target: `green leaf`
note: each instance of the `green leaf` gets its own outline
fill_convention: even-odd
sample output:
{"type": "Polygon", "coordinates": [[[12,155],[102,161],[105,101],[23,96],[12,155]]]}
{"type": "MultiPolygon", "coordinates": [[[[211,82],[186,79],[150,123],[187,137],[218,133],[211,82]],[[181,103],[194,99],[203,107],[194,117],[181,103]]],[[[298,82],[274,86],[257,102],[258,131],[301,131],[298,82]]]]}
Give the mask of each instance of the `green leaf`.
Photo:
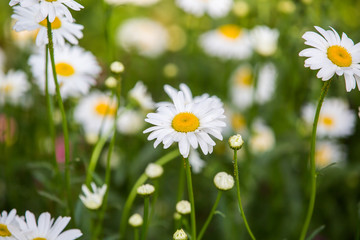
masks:
{"type": "Polygon", "coordinates": [[[308,238],[305,239],[307,240],[311,240],[320,232],[324,229],[325,229],[325,225],[323,225],[313,231],[308,238]]]}
{"type": "Polygon", "coordinates": [[[226,218],[226,215],[220,211],[218,211],[218,210],[214,212],[214,215],[218,214],[224,218],[226,218]]]}

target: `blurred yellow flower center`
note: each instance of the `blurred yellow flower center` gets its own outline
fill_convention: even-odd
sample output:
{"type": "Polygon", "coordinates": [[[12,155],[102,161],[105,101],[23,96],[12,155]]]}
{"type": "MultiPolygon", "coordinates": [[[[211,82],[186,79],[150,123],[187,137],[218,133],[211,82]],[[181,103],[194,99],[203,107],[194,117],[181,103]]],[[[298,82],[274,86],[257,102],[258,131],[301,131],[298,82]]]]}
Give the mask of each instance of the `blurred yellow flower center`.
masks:
{"type": "Polygon", "coordinates": [[[327,50],[327,55],[330,60],[336,65],[340,67],[349,67],[352,63],[352,57],[350,53],[343,47],[342,46],[334,45],[335,46],[330,46],[327,50]]]}
{"type": "Polygon", "coordinates": [[[10,93],[13,89],[14,88],[13,85],[9,84],[7,84],[0,89],[3,91],[6,95],[6,93],[10,93]]]}
{"type": "Polygon", "coordinates": [[[227,24],[229,25],[224,25],[222,26],[218,29],[221,34],[229,38],[234,39],[235,39],[241,35],[241,28],[233,24],[227,24]]]}
{"type": "Polygon", "coordinates": [[[184,132],[184,133],[188,132],[192,132],[196,130],[199,126],[200,124],[199,120],[193,113],[183,112],[184,113],[180,113],[175,116],[172,121],[172,127],[178,132],[184,132]]]}
{"type": "Polygon", "coordinates": [[[236,73],[236,82],[238,85],[245,86],[251,86],[253,83],[253,76],[251,70],[252,69],[246,68],[244,69],[242,69],[236,73]]]}
{"type": "Polygon", "coordinates": [[[240,131],[245,128],[246,124],[246,120],[245,119],[242,115],[238,114],[234,114],[232,117],[231,121],[232,127],[233,127],[235,131],[240,131]]]}
{"type": "Polygon", "coordinates": [[[34,238],[33,240],[48,240],[46,238],[36,237],[38,238],[34,238]]]}
{"type": "Polygon", "coordinates": [[[114,106],[110,106],[107,102],[101,101],[103,102],[99,102],[95,107],[95,110],[99,115],[104,116],[108,115],[113,116],[114,116],[116,112],[116,107],[114,106]]]}
{"type": "Polygon", "coordinates": [[[51,2],[56,2],[58,0],[46,0],[44,1],[51,2]]]}
{"type": "MultiPolygon", "coordinates": [[[[60,19],[57,17],[56,16],[54,20],[51,24],[51,28],[54,29],[58,29],[60,28],[62,24],[60,19]]],[[[38,23],[41,25],[45,27],[47,27],[47,20],[46,18],[40,22],[38,23]]]]}
{"type": "Polygon", "coordinates": [[[68,77],[74,74],[75,73],[75,69],[69,64],[68,63],[60,62],[55,65],[56,71],[57,74],[65,77],[68,77]]]}
{"type": "Polygon", "coordinates": [[[6,225],[2,224],[0,224],[0,237],[10,237],[11,235],[11,234],[8,229],[6,225]]]}
{"type": "Polygon", "coordinates": [[[316,165],[320,166],[321,167],[328,165],[330,161],[330,158],[328,149],[324,147],[323,147],[316,151],[315,156],[316,165]]]}
{"type": "Polygon", "coordinates": [[[333,119],[330,117],[322,117],[322,119],[321,119],[323,124],[328,127],[331,127],[334,123],[333,119]]]}

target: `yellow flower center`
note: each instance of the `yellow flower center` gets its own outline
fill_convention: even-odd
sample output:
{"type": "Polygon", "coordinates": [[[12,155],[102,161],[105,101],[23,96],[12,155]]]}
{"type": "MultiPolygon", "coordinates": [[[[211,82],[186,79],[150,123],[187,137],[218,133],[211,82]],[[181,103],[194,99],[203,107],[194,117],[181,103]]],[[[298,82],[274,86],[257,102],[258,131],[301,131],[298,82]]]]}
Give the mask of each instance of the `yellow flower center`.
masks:
{"type": "Polygon", "coordinates": [[[75,69],[69,64],[68,63],[60,62],[55,65],[56,71],[57,74],[65,77],[68,77],[74,74],[75,73],[75,69]]]}
{"type": "Polygon", "coordinates": [[[46,238],[38,237],[36,238],[32,239],[34,240],[48,240],[46,238]]]}
{"type": "Polygon", "coordinates": [[[221,26],[218,30],[221,34],[228,38],[233,39],[234,39],[238,38],[241,34],[241,28],[236,25],[232,24],[229,24],[221,26]]]}
{"type": "Polygon", "coordinates": [[[252,72],[250,68],[246,68],[239,70],[236,74],[235,80],[236,78],[236,84],[240,85],[241,86],[248,86],[248,87],[252,85],[253,83],[253,76],[252,72]]]}
{"type": "Polygon", "coordinates": [[[0,89],[6,94],[10,93],[14,88],[12,84],[7,84],[0,89]]]}
{"type": "Polygon", "coordinates": [[[240,114],[234,114],[232,117],[231,121],[232,127],[233,127],[235,131],[240,131],[245,128],[246,124],[246,121],[244,117],[240,114]]]}
{"type": "Polygon", "coordinates": [[[340,67],[349,67],[352,63],[352,57],[350,53],[343,47],[342,46],[334,45],[335,46],[330,46],[327,50],[327,55],[330,60],[336,65],[340,67]]]}
{"type": "Polygon", "coordinates": [[[11,235],[11,234],[8,229],[6,225],[4,224],[0,224],[0,237],[10,237],[11,235]]]}
{"type": "Polygon", "coordinates": [[[323,167],[329,164],[330,162],[330,157],[328,149],[325,147],[323,147],[319,149],[315,152],[315,157],[316,165],[323,167]]]}
{"type": "Polygon", "coordinates": [[[196,130],[199,127],[200,123],[198,118],[192,113],[186,112],[182,112],[184,113],[180,113],[175,116],[172,121],[172,127],[178,132],[184,132],[184,133],[188,132],[192,132],[196,130]]]}
{"type": "Polygon", "coordinates": [[[107,102],[101,101],[95,106],[95,110],[99,115],[104,116],[108,115],[113,116],[114,116],[116,112],[116,108],[113,104],[113,106],[110,106],[107,102]]]}
{"type": "Polygon", "coordinates": [[[51,2],[56,2],[58,0],[46,0],[44,1],[51,2]]]}
{"type": "Polygon", "coordinates": [[[321,118],[322,123],[327,127],[330,127],[334,125],[334,121],[333,118],[326,116],[325,116],[321,118]]]}
{"type": "MultiPolygon", "coordinates": [[[[60,28],[62,24],[60,19],[57,17],[56,16],[54,20],[51,24],[51,28],[54,29],[58,29],[60,28]]],[[[40,22],[38,23],[42,26],[47,27],[47,20],[46,18],[40,22]]]]}

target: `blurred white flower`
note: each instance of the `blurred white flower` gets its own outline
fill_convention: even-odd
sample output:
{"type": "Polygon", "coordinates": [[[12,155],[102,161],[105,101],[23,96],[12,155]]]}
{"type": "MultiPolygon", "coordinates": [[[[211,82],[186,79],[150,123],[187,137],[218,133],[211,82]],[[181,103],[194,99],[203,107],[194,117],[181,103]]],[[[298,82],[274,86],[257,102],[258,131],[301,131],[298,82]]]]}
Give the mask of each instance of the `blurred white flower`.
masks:
{"type": "Polygon", "coordinates": [[[251,31],[251,37],[253,46],[255,51],[261,55],[266,56],[270,56],[274,54],[277,49],[277,43],[279,35],[279,31],[276,29],[271,29],[267,26],[257,26],[252,30],[251,31]]]}
{"type": "Polygon", "coordinates": [[[127,4],[131,4],[139,6],[149,6],[154,4],[160,1],[158,0],[106,0],[104,1],[111,5],[118,5],[127,4]]]}
{"type": "Polygon", "coordinates": [[[236,25],[228,24],[229,25],[224,25],[215,30],[212,30],[201,35],[199,39],[199,43],[206,53],[211,56],[215,56],[225,60],[232,59],[240,60],[248,58],[252,55],[252,49],[251,40],[249,34],[246,29],[243,29],[236,25]]]}
{"type": "Polygon", "coordinates": [[[191,166],[192,172],[196,174],[200,173],[205,166],[206,164],[206,162],[200,158],[200,154],[195,150],[191,149],[190,151],[189,158],[189,162],[191,166]]]}
{"type": "MultiPolygon", "coordinates": [[[[36,42],[37,46],[44,45],[48,43],[47,29],[47,20],[45,19],[39,22],[36,18],[37,13],[41,10],[39,5],[35,5],[27,8],[16,6],[14,8],[14,13],[11,17],[17,21],[13,27],[13,29],[18,32],[23,31],[37,31],[36,42]]],[[[82,31],[84,26],[74,23],[65,18],[64,14],[59,14],[55,16],[55,20],[51,23],[53,36],[53,42],[55,46],[58,45],[63,46],[66,40],[72,44],[78,44],[78,39],[83,37],[82,31]]]]}
{"type": "Polygon", "coordinates": [[[196,149],[200,146],[204,154],[212,153],[215,143],[210,136],[211,135],[218,139],[222,140],[221,129],[227,125],[223,122],[224,114],[223,116],[224,111],[223,107],[213,108],[214,99],[206,97],[200,101],[188,102],[189,97],[182,91],[175,92],[167,91],[173,102],[174,103],[164,103],[158,108],[156,113],[149,113],[145,121],[156,126],[145,129],[144,133],[152,133],[148,136],[148,140],[156,139],[153,146],[156,147],[162,142],[165,149],[171,146],[174,141],[178,143],[181,155],[185,158],[189,157],[190,148],[196,149]]]}
{"type": "Polygon", "coordinates": [[[120,62],[119,61],[115,61],[111,63],[110,68],[113,73],[120,73],[124,71],[125,69],[124,65],[120,62]]]}
{"type": "Polygon", "coordinates": [[[82,190],[84,195],[80,195],[79,198],[88,209],[95,210],[101,207],[105,193],[106,193],[107,185],[105,184],[101,187],[97,187],[94,182],[91,182],[91,186],[92,192],[84,183],[82,186],[82,190]]]}
{"type": "Polygon", "coordinates": [[[327,166],[333,163],[336,163],[345,159],[345,153],[340,145],[334,142],[330,141],[321,141],[317,143],[315,153],[315,162],[317,167],[322,168],[327,166]]]}
{"type": "Polygon", "coordinates": [[[142,108],[147,111],[150,110],[154,109],[154,106],[155,104],[152,99],[151,94],[147,91],[147,87],[140,81],[138,81],[134,87],[134,88],[131,89],[128,94],[129,94],[130,98],[134,99],[140,106],[142,108]]]}
{"type": "Polygon", "coordinates": [[[153,185],[149,184],[144,184],[142,185],[137,188],[137,192],[138,194],[144,196],[148,196],[155,192],[155,187],[153,185]]]}
{"type": "Polygon", "coordinates": [[[275,145],[275,136],[273,130],[262,122],[262,121],[258,119],[254,122],[253,127],[253,131],[249,142],[251,151],[254,153],[263,153],[269,151],[273,149],[275,145]]]}
{"type": "Polygon", "coordinates": [[[201,0],[176,0],[176,4],[186,12],[194,15],[198,17],[199,17],[203,16],[206,12],[210,16],[214,18],[218,18],[223,17],[227,15],[231,9],[233,4],[233,0],[205,0],[207,1],[201,0]]]}
{"type": "MultiPolygon", "coordinates": [[[[55,65],[61,94],[64,99],[71,97],[78,97],[87,94],[89,91],[90,87],[96,84],[96,79],[100,73],[101,69],[94,55],[90,52],[85,50],[78,46],[65,45],[64,48],[55,48],[55,65]]],[[[38,53],[31,56],[29,60],[29,63],[37,84],[44,93],[45,93],[45,57],[44,51],[39,51],[38,53]]],[[[50,60],[48,64],[49,90],[49,94],[55,94],[55,85],[50,60]]]]}
{"type": "Polygon", "coordinates": [[[20,231],[17,223],[15,220],[17,216],[16,213],[16,209],[12,209],[8,214],[7,211],[2,211],[1,215],[0,216],[0,238],[6,240],[17,240],[14,235],[15,234],[20,231]]]}
{"type": "Polygon", "coordinates": [[[189,201],[185,200],[183,200],[179,201],[176,205],[176,211],[179,213],[184,215],[192,213],[191,212],[191,205],[189,201]]]}
{"type": "Polygon", "coordinates": [[[118,29],[117,32],[117,40],[119,45],[127,51],[135,50],[138,54],[146,57],[155,58],[164,53],[167,47],[169,39],[168,33],[166,29],[159,23],[153,20],[145,18],[136,18],[125,21],[118,29]]]}
{"type": "Polygon", "coordinates": [[[34,214],[29,211],[26,211],[25,218],[17,217],[16,219],[19,224],[20,228],[22,232],[17,234],[14,234],[18,240],[35,240],[33,239],[40,240],[46,239],[59,240],[73,240],[78,238],[82,236],[81,230],[76,229],[72,229],[62,232],[71,219],[70,217],[58,217],[55,221],[48,212],[42,213],[39,217],[37,222],[34,215],[34,214]]]}
{"type": "Polygon", "coordinates": [[[12,6],[13,6],[19,3],[22,7],[27,7],[32,6],[38,3],[40,1],[38,0],[10,0],[9,5],[12,6]]]}
{"type": "Polygon", "coordinates": [[[145,122],[144,121],[144,116],[141,112],[134,110],[122,108],[120,108],[119,111],[119,115],[117,121],[117,128],[119,132],[124,134],[131,135],[138,133],[143,127],[145,122]]]}
{"type": "Polygon", "coordinates": [[[145,173],[149,178],[154,179],[160,177],[163,173],[164,171],[162,166],[158,164],[152,163],[148,164],[148,165],[145,170],[145,173]]]}
{"type": "Polygon", "coordinates": [[[14,105],[17,105],[22,103],[26,92],[30,89],[30,85],[24,72],[20,71],[9,70],[9,71],[5,76],[4,74],[0,72],[0,106],[5,105],[3,104],[7,103],[14,105]]]}
{"type": "Polygon", "coordinates": [[[244,142],[241,135],[240,134],[236,134],[236,135],[231,136],[228,141],[228,142],[230,146],[233,150],[237,150],[241,149],[242,145],[243,147],[244,142]]]}
{"type": "MultiPolygon", "coordinates": [[[[317,129],[317,135],[320,137],[328,137],[332,138],[341,137],[346,137],[352,135],[355,129],[356,117],[355,112],[350,109],[348,103],[342,99],[334,98],[327,98],[324,102],[320,112],[318,124],[317,129]]],[[[305,121],[309,127],[313,124],[316,108],[315,104],[308,104],[303,107],[302,112],[302,116],[305,121]]]]}
{"type": "Polygon", "coordinates": [[[249,8],[249,4],[245,1],[235,1],[233,6],[233,10],[234,14],[240,17],[244,17],[247,16],[250,10],[249,8]]]}
{"type": "Polygon", "coordinates": [[[250,65],[246,64],[241,65],[235,70],[231,76],[230,81],[231,82],[230,89],[231,96],[233,104],[241,110],[245,109],[252,105],[254,101],[259,104],[263,104],[269,101],[273,95],[275,88],[275,84],[277,75],[277,71],[275,65],[269,62],[262,65],[258,70],[258,77],[256,86],[255,90],[254,83],[254,71],[250,65]]]}
{"type": "Polygon", "coordinates": [[[81,10],[83,7],[82,5],[73,0],[40,0],[40,10],[38,14],[37,19],[39,21],[41,21],[48,17],[50,22],[54,21],[57,15],[64,14],[69,21],[73,21],[73,20],[72,16],[68,8],[77,11],[81,10]]]}
{"type": "Polygon", "coordinates": [[[277,75],[278,75],[277,70],[274,64],[270,62],[267,62],[260,67],[258,74],[258,78],[256,86],[255,97],[255,101],[260,104],[263,104],[267,102],[271,99],[273,95],[275,90],[275,86],[277,75]]]}
{"type": "Polygon", "coordinates": [[[179,229],[181,230],[177,230],[174,234],[173,236],[173,240],[186,240],[188,239],[187,235],[183,229],[179,229]]]}
{"type": "Polygon", "coordinates": [[[333,77],[334,73],[340,76],[344,75],[346,88],[348,92],[355,88],[357,84],[360,91],[360,43],[355,44],[344,32],[341,38],[337,32],[332,28],[326,31],[319,27],[315,26],[316,29],[320,34],[310,31],[306,32],[302,37],[305,41],[306,46],[307,45],[311,47],[300,51],[299,56],[308,57],[305,61],[305,67],[308,67],[313,70],[321,69],[317,72],[317,77],[323,79],[321,80],[326,81],[333,77]]]}
{"type": "Polygon", "coordinates": [[[108,134],[114,126],[115,116],[117,108],[117,104],[115,99],[111,99],[109,95],[107,94],[96,91],[90,93],[81,99],[80,100],[74,111],[74,120],[82,125],[85,131],[85,135],[92,134],[99,134],[101,130],[101,134],[108,134]]]}
{"type": "Polygon", "coordinates": [[[128,223],[133,227],[137,227],[142,226],[143,222],[143,219],[141,215],[137,213],[134,214],[129,218],[128,223]]]}

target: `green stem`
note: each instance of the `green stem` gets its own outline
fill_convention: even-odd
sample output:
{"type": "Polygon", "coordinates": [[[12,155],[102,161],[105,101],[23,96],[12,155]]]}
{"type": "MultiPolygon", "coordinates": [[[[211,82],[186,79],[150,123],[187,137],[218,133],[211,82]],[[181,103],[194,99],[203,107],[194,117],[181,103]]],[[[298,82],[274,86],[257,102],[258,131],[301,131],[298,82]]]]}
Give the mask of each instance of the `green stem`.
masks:
{"type": "Polygon", "coordinates": [[[49,92],[49,86],[48,81],[49,83],[48,74],[48,53],[49,51],[48,44],[46,44],[45,49],[45,93],[47,109],[49,125],[49,130],[51,138],[52,144],[52,151],[54,163],[53,162],[56,173],[56,175],[59,176],[59,168],[57,163],[56,154],[56,141],[55,126],[53,118],[53,113],[52,109],[51,98],[49,92]]]}
{"type": "Polygon", "coordinates": [[[138,228],[134,228],[134,240],[139,240],[139,229],[138,228]]]}
{"type": "Polygon", "coordinates": [[[149,196],[145,196],[144,201],[144,216],[141,234],[141,240],[145,240],[147,235],[148,224],[149,216],[149,206],[150,198],[149,196]]]}
{"type": "MultiPolygon", "coordinates": [[[[131,190],[126,201],[124,206],[120,224],[120,232],[119,230],[120,239],[125,239],[127,224],[128,217],[133,203],[136,197],[137,193],[137,188],[146,182],[148,178],[144,172],[138,179],[131,190]]],[[[179,155],[179,151],[177,149],[173,151],[164,156],[155,162],[157,164],[162,166],[174,159],[179,155]]]]}
{"type": "Polygon", "coordinates": [[[250,236],[253,240],[255,240],[255,238],[248,224],[243,208],[241,200],[240,189],[239,178],[238,171],[237,154],[237,150],[234,150],[234,175],[236,183],[237,193],[238,203],[241,213],[243,219],[245,224],[245,226],[250,236]]]}
{"type": "Polygon", "coordinates": [[[301,232],[300,239],[300,240],[304,240],[311,220],[315,203],[316,191],[316,179],[317,175],[316,170],[315,160],[316,138],[317,126],[322,105],[322,104],[330,86],[331,82],[332,79],[329,80],[324,82],[318,102],[313,124],[311,143],[310,155],[310,159],[311,185],[311,193],[306,218],[301,232]]]}
{"type": "Polygon", "coordinates": [[[180,162],[181,165],[179,169],[179,182],[178,186],[177,201],[178,202],[183,199],[184,188],[185,182],[185,173],[183,163],[184,162],[180,162]]]}
{"type": "Polygon", "coordinates": [[[217,197],[213,206],[208,217],[201,230],[197,238],[199,240],[202,238],[208,226],[211,221],[216,210],[222,195],[222,191],[219,190],[217,196],[217,197]]]}
{"type": "Polygon", "coordinates": [[[64,138],[65,152],[65,183],[67,195],[67,211],[73,219],[73,206],[71,197],[72,197],[70,181],[70,158],[69,139],[67,121],[66,115],[62,99],[60,92],[60,89],[57,77],[56,69],[55,65],[54,48],[53,44],[51,24],[48,17],[47,18],[47,24],[48,44],[50,56],[53,75],[56,88],[56,91],[57,99],[61,113],[62,117],[62,125],[64,138]]]}
{"type": "Polygon", "coordinates": [[[188,158],[184,158],[185,163],[186,167],[186,173],[187,181],[188,193],[191,206],[191,234],[192,240],[196,240],[196,224],[195,211],[195,207],[193,191],[191,173],[190,164],[188,158]]]}
{"type": "Polygon", "coordinates": [[[150,219],[152,219],[155,212],[155,205],[159,195],[159,179],[157,178],[158,179],[154,179],[153,182],[154,186],[156,190],[153,195],[152,202],[151,201],[150,219]]]}

